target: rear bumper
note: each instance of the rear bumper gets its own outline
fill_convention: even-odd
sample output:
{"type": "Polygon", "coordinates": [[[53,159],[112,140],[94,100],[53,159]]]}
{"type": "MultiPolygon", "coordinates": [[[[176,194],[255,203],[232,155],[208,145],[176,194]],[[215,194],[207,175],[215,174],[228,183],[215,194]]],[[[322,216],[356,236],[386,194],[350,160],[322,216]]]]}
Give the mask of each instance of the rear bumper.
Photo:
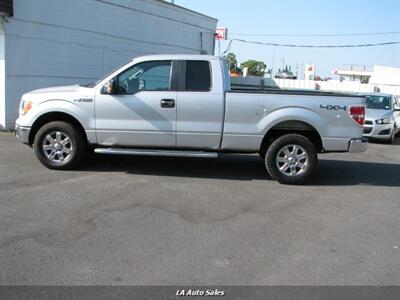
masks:
{"type": "Polygon", "coordinates": [[[25,144],[29,144],[29,137],[31,128],[29,127],[20,126],[17,124],[16,123],[15,129],[15,133],[16,139],[20,142],[25,144]]]}
{"type": "Polygon", "coordinates": [[[367,150],[368,144],[368,139],[366,138],[356,138],[358,139],[354,139],[350,140],[349,145],[348,152],[353,153],[365,152],[367,150]]]}

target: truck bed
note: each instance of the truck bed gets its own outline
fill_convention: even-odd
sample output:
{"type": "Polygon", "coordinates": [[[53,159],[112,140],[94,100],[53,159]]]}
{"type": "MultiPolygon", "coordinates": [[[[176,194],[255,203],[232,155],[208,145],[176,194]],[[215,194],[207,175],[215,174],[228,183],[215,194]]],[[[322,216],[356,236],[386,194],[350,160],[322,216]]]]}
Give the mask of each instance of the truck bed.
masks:
{"type": "Polygon", "coordinates": [[[295,89],[290,89],[268,88],[259,88],[257,89],[253,87],[252,88],[244,86],[238,87],[233,87],[227,92],[238,93],[264,94],[278,94],[295,95],[318,96],[346,97],[350,97],[355,98],[353,97],[363,98],[363,96],[351,93],[341,92],[319,91],[315,90],[295,89]]]}
{"type": "Polygon", "coordinates": [[[256,89],[249,89],[241,87],[231,89],[226,92],[224,135],[222,148],[231,149],[239,144],[242,150],[251,150],[258,147],[265,133],[275,126],[284,122],[298,122],[312,126],[320,134],[325,151],[347,151],[350,139],[355,136],[362,136],[362,126],[356,124],[349,114],[349,107],[363,104],[363,97],[355,94],[348,93],[326,92],[312,90],[290,89],[283,89],[267,87],[256,89]]]}

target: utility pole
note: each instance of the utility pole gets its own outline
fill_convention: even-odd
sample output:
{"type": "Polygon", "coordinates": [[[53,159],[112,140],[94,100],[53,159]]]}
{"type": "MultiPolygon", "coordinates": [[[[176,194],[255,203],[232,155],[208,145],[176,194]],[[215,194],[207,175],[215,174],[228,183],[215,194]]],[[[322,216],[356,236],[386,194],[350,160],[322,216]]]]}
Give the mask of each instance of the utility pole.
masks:
{"type": "Polygon", "coordinates": [[[275,56],[275,46],[272,46],[272,62],[271,75],[270,73],[271,77],[272,79],[273,77],[274,70],[275,56]]]}
{"type": "Polygon", "coordinates": [[[300,80],[303,80],[304,78],[303,73],[304,69],[304,65],[305,64],[301,63],[300,72],[300,80]]]}

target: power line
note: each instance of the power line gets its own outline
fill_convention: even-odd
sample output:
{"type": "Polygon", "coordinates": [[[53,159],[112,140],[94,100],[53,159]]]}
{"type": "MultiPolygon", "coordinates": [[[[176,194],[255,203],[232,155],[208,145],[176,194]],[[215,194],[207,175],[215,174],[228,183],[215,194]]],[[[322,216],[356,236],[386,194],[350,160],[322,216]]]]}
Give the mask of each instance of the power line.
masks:
{"type": "Polygon", "coordinates": [[[393,31],[391,32],[385,32],[363,33],[351,33],[329,34],[312,34],[314,33],[308,34],[292,34],[270,33],[272,34],[266,33],[230,33],[230,35],[239,36],[267,36],[288,37],[329,37],[350,36],[368,36],[385,35],[400,34],[400,31],[393,31]]]}
{"type": "Polygon", "coordinates": [[[227,49],[223,52],[223,55],[227,53],[230,49],[234,41],[245,43],[261,45],[270,46],[283,47],[304,48],[352,48],[365,47],[384,46],[389,45],[400,44],[400,41],[394,41],[378,43],[357,44],[337,45],[307,45],[289,44],[269,43],[267,42],[249,41],[241,39],[230,39],[227,49]]]}

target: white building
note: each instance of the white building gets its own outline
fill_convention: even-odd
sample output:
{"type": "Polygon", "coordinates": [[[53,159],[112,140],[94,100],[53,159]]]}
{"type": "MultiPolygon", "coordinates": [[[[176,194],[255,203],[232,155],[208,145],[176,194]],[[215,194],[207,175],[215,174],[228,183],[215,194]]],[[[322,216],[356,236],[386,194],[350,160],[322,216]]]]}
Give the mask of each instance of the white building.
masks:
{"type": "Polygon", "coordinates": [[[364,68],[358,69],[350,68],[352,69],[336,69],[332,71],[333,74],[350,81],[356,81],[361,83],[365,83],[381,85],[396,86],[400,86],[400,68],[389,67],[385,66],[374,65],[372,68],[367,68],[365,65],[364,68]]]}
{"type": "Polygon", "coordinates": [[[17,117],[19,99],[23,93],[37,88],[94,81],[114,68],[135,56],[153,53],[173,53],[214,54],[214,36],[217,20],[193,11],[159,0],[0,0],[0,57],[0,128],[12,128],[17,117]]]}
{"type": "Polygon", "coordinates": [[[380,66],[376,65],[373,67],[373,71],[369,81],[370,84],[376,84],[392,86],[396,86],[400,87],[400,68],[396,68],[384,66],[380,66]]]}

